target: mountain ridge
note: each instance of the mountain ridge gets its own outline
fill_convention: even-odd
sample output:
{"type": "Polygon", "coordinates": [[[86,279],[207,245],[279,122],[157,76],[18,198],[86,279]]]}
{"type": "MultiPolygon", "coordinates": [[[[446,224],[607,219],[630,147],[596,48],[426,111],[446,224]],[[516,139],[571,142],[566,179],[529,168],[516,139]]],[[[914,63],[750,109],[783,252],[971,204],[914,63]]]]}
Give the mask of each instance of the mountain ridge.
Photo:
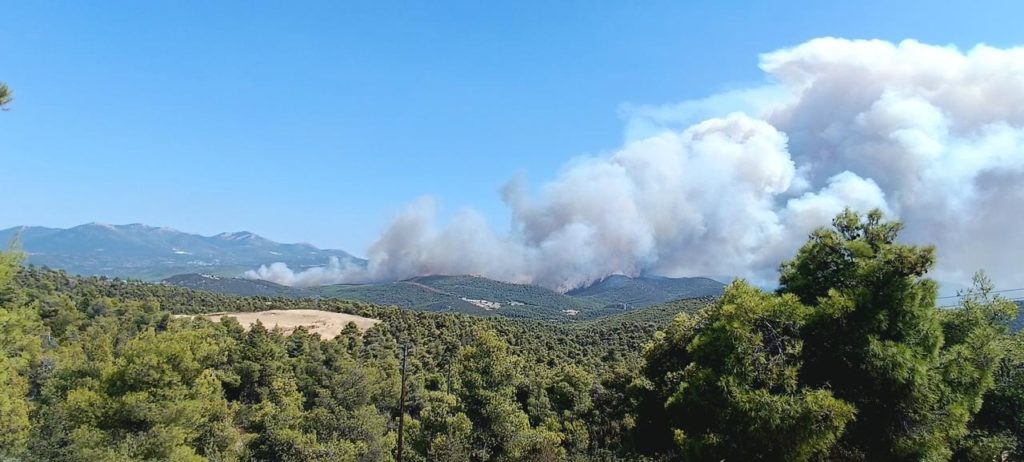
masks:
{"type": "Polygon", "coordinates": [[[180,231],[172,228],[151,226],[139,223],[116,225],[94,222],[66,228],[55,228],[39,226],[17,226],[0,230],[0,241],[9,242],[17,235],[22,250],[27,254],[27,263],[62,269],[75,274],[130,278],[155,281],[179,274],[196,273],[236,276],[265,263],[282,262],[299,269],[324,265],[332,258],[360,266],[366,262],[342,250],[320,249],[307,243],[278,243],[249,231],[226,232],[208,236],[180,231]]]}
{"type": "Polygon", "coordinates": [[[247,230],[219,233],[207,236],[137,223],[118,225],[94,222],[67,228],[20,226],[0,230],[0,240],[9,240],[18,235],[29,264],[64,270],[71,274],[139,279],[212,292],[244,296],[338,298],[424,311],[465,313],[475,315],[562,321],[594,319],[674,300],[719,295],[725,285],[707,278],[673,278],[650,276],[633,277],[611,275],[565,294],[537,285],[509,283],[472,275],[424,275],[397,281],[357,284],[339,284],[309,287],[291,287],[264,280],[243,277],[245,272],[266,264],[283,262],[296,271],[325,265],[334,258],[348,264],[365,265],[366,261],[340,250],[321,249],[306,243],[278,243],[247,230]]]}

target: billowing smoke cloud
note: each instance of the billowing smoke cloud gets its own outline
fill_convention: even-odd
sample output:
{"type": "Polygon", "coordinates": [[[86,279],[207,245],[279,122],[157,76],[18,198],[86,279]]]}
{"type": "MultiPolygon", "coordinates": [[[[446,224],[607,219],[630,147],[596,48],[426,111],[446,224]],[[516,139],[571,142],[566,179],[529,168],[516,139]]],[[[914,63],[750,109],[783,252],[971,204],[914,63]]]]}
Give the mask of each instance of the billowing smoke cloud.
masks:
{"type": "Polygon", "coordinates": [[[261,265],[258,269],[246,271],[243,276],[252,279],[262,279],[293,287],[308,287],[342,283],[352,280],[363,279],[365,269],[348,261],[343,262],[338,257],[330,257],[327,266],[310,268],[299,271],[295,271],[282,262],[276,262],[269,265],[261,265]]]}
{"type": "Polygon", "coordinates": [[[252,276],[296,285],[391,280],[429,274],[474,274],[507,281],[535,283],[564,291],[611,274],[740,275],[765,283],[774,279],[779,262],[791,256],[812,228],[824,225],[845,206],[864,211],[877,206],[907,223],[906,241],[938,244],[941,257],[937,278],[960,282],[982,267],[1003,284],[1024,283],[1024,48],[1001,49],[980,45],[966,52],[909,41],[898,43],[823,38],[761,56],[760,64],[770,83],[680,104],[656,107],[628,107],[627,143],[608,157],[576,159],[532,197],[523,181],[512,181],[502,191],[514,221],[509,232],[496,232],[474,211],[465,211],[443,226],[436,221],[436,205],[428,199],[418,201],[401,214],[369,250],[366,269],[342,268],[339,264],[295,273],[279,263],[253,272],[252,276]]]}

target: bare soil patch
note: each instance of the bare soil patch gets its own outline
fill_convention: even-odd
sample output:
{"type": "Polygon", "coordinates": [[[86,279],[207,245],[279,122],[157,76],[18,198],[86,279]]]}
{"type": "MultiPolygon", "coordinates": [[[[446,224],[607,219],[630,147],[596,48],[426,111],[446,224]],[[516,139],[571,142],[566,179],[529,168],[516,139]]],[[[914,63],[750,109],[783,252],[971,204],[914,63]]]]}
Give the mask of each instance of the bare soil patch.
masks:
{"type": "Polygon", "coordinates": [[[317,333],[324,339],[331,339],[337,336],[349,322],[353,322],[362,333],[381,321],[377,319],[369,318],[354,315],[317,310],[297,309],[295,310],[272,310],[257,312],[221,312],[198,315],[215,322],[219,321],[222,317],[235,317],[241,325],[247,329],[258,320],[269,329],[277,327],[289,333],[301,326],[313,333],[317,333]]]}

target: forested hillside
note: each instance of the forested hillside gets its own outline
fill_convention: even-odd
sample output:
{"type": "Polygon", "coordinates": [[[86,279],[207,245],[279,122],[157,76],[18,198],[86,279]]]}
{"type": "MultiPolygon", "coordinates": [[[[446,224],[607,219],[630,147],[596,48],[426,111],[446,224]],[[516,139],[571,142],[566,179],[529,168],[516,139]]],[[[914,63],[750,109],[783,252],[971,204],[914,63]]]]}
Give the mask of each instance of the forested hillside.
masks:
{"type": "Polygon", "coordinates": [[[649,306],[678,299],[720,295],[723,284],[712,279],[700,277],[678,278],[656,277],[645,277],[633,278],[620,275],[612,275],[585,287],[569,291],[568,295],[590,301],[603,306],[616,306],[626,309],[649,306]]]}
{"type": "Polygon", "coordinates": [[[262,280],[224,277],[205,274],[184,274],[162,280],[166,284],[233,295],[247,295],[338,298],[423,311],[460,313],[474,315],[563,322],[585,321],[679,299],[720,296],[725,285],[707,278],[684,278],[612,276],[586,287],[564,294],[540,286],[503,282],[476,276],[422,276],[401,281],[361,284],[341,284],[302,288],[289,287],[262,280]]]}
{"type": "Polygon", "coordinates": [[[21,267],[17,252],[0,255],[0,460],[255,460],[392,461],[401,453],[405,461],[714,460],[1020,460],[1024,424],[1024,337],[1007,333],[1017,307],[993,295],[983,275],[958,309],[937,309],[935,283],[924,277],[934,262],[934,249],[894,244],[900,228],[874,213],[864,218],[845,212],[830,229],[817,230],[792,261],[784,263],[778,293],[766,293],[738,280],[719,298],[681,301],[571,325],[415,311],[333,299],[228,296],[161,284],[70,276],[62,272],[21,267]],[[247,331],[230,317],[217,322],[172,315],[221,311],[260,311],[274,308],[345,312],[381,320],[362,335],[354,325],[329,342],[300,329],[289,335],[258,325],[247,331]],[[401,345],[409,345],[405,399],[402,403],[401,345]]]}

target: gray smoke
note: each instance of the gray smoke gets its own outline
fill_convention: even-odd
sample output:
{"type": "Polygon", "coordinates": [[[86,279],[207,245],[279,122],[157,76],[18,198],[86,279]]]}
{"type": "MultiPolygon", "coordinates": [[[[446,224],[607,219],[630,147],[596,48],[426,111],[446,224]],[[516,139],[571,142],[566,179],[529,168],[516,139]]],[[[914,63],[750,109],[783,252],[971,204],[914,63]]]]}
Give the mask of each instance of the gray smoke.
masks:
{"type": "Polygon", "coordinates": [[[862,211],[877,207],[907,223],[906,241],[937,244],[941,261],[935,277],[960,282],[982,267],[1000,284],[1024,284],[1024,130],[1024,48],[1001,49],[980,45],[965,52],[909,40],[900,43],[822,38],[760,56],[760,65],[770,83],[680,104],[623,108],[628,118],[626,144],[609,156],[574,159],[559,176],[531,196],[523,180],[512,181],[502,189],[514,223],[508,232],[495,232],[477,212],[466,211],[443,225],[436,220],[436,204],[427,198],[416,202],[398,217],[369,250],[366,269],[332,266],[295,273],[281,263],[250,272],[249,276],[298,285],[393,280],[428,274],[470,274],[567,290],[612,274],[739,275],[764,283],[775,279],[778,262],[790,257],[812,228],[826,224],[846,206],[862,211]]]}

